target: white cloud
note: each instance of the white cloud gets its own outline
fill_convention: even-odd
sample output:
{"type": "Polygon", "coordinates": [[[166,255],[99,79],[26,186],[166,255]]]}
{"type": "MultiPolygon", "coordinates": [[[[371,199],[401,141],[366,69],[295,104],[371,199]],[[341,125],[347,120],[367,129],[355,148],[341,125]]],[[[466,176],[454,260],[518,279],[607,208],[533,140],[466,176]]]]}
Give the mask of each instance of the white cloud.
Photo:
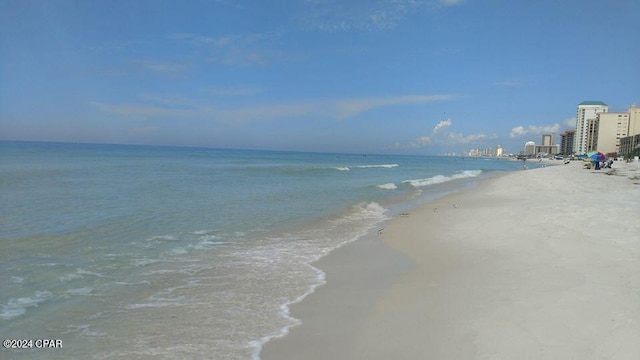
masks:
{"type": "Polygon", "coordinates": [[[211,87],[204,90],[212,95],[221,96],[249,96],[257,94],[262,92],[261,88],[250,86],[237,86],[233,87],[211,87]]]}
{"type": "Polygon", "coordinates": [[[408,95],[392,97],[380,98],[355,99],[339,101],[334,104],[334,109],[338,112],[334,115],[339,119],[343,119],[352,117],[369,110],[376,108],[388,106],[410,104],[416,104],[427,103],[450,100],[456,98],[456,95],[446,94],[436,94],[434,95],[408,95]]]}
{"type": "Polygon", "coordinates": [[[510,133],[510,138],[513,138],[522,136],[526,134],[527,134],[527,132],[522,125],[517,127],[513,128],[510,133]]]}
{"type": "Polygon", "coordinates": [[[448,120],[443,120],[441,121],[434,127],[433,134],[436,134],[442,129],[452,125],[452,123],[451,119],[446,119],[448,120]]]}
{"type": "Polygon", "coordinates": [[[336,0],[324,0],[320,1],[306,1],[307,6],[302,9],[298,19],[304,29],[328,32],[336,32],[356,30],[383,30],[395,28],[400,23],[410,14],[418,10],[430,8],[435,9],[442,7],[452,6],[460,4],[461,0],[374,0],[363,2],[356,2],[336,0]]]}
{"type": "Polygon", "coordinates": [[[562,124],[566,126],[567,127],[573,128],[572,129],[576,127],[576,119],[574,116],[573,118],[569,118],[564,120],[562,124]]]}
{"type": "Polygon", "coordinates": [[[150,71],[168,74],[177,74],[185,72],[187,70],[188,66],[184,64],[168,63],[163,63],[150,60],[142,60],[137,60],[132,61],[137,64],[150,71]]]}
{"type": "Polygon", "coordinates": [[[186,99],[176,95],[161,97],[145,95],[142,99],[154,104],[107,104],[99,102],[93,102],[101,111],[123,115],[153,117],[198,117],[227,122],[236,122],[306,116],[322,116],[339,120],[343,120],[354,117],[366,111],[381,107],[411,104],[421,104],[452,99],[455,95],[439,95],[411,95],[381,98],[356,99],[321,102],[303,102],[248,106],[240,108],[221,109],[202,104],[206,102],[186,99]]]}
{"type": "Polygon", "coordinates": [[[444,132],[443,129],[445,129],[453,124],[451,118],[446,120],[442,120],[435,126],[431,135],[429,136],[426,135],[418,138],[408,144],[408,147],[412,148],[423,147],[429,145],[436,144],[447,145],[466,144],[489,139],[496,139],[497,135],[488,136],[488,135],[482,133],[467,135],[466,136],[458,132],[444,132]]]}
{"type": "Polygon", "coordinates": [[[187,42],[195,45],[217,47],[238,46],[256,43],[263,41],[271,40],[277,37],[277,33],[269,32],[263,33],[252,33],[230,34],[219,36],[209,36],[190,33],[176,33],[169,35],[169,39],[179,41],[187,42]]]}
{"type": "Polygon", "coordinates": [[[274,49],[273,41],[282,35],[278,32],[265,32],[263,33],[249,33],[229,34],[218,36],[211,36],[188,33],[175,33],[169,36],[169,39],[180,42],[186,43],[198,48],[199,52],[203,53],[204,57],[207,62],[231,66],[260,66],[265,65],[274,60],[284,60],[288,61],[297,60],[300,56],[293,55],[281,50],[274,49]]]}
{"type": "Polygon", "coordinates": [[[464,136],[463,134],[459,133],[454,133],[452,132],[448,134],[446,142],[449,145],[461,144],[465,144],[472,143],[477,141],[482,140],[493,138],[481,133],[464,136]]]}
{"type": "Polygon", "coordinates": [[[427,136],[423,136],[418,138],[413,142],[412,143],[411,142],[409,146],[414,148],[418,147],[422,147],[428,145],[432,143],[432,141],[431,137],[427,136]]]}
{"type": "Polygon", "coordinates": [[[190,109],[179,109],[143,104],[108,104],[97,102],[93,102],[101,111],[115,114],[128,116],[157,117],[172,117],[170,116],[184,117],[193,116],[199,113],[201,111],[190,109]]]}
{"type": "Polygon", "coordinates": [[[512,138],[520,137],[526,135],[538,135],[555,133],[559,133],[560,126],[557,122],[553,125],[549,126],[540,126],[530,125],[526,128],[522,126],[514,127],[511,131],[509,136],[512,138]]]}
{"type": "Polygon", "coordinates": [[[439,3],[444,6],[452,6],[459,5],[461,2],[461,0],[440,0],[439,3]]]}

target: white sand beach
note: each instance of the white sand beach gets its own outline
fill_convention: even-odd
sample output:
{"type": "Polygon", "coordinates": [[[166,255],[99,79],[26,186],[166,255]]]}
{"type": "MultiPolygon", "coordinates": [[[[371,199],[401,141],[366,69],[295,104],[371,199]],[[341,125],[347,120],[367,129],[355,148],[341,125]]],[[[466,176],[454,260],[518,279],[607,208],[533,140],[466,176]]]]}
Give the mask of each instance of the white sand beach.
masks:
{"type": "Polygon", "coordinates": [[[484,182],[474,189],[447,196],[388,223],[381,235],[345,246],[316,264],[327,273],[327,284],[291,309],[291,315],[302,320],[302,325],[292,328],[288,336],[266,343],[261,359],[640,359],[640,166],[616,162],[613,169],[585,170],[578,161],[567,164],[517,172],[484,182]]]}

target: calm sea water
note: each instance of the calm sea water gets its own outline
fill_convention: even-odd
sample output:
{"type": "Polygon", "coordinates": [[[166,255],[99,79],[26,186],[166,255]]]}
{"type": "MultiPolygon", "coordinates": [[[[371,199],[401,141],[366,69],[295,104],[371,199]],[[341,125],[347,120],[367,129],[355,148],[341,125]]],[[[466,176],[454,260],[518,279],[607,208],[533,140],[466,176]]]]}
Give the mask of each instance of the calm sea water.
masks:
{"type": "Polygon", "coordinates": [[[271,338],[284,335],[287,328],[300,322],[288,315],[288,305],[303,298],[324,282],[324,274],[310,264],[342,245],[375,232],[385,220],[444,193],[467,187],[485,176],[522,168],[520,163],[503,160],[428,157],[326,154],[111,145],[0,142],[0,259],[3,275],[0,279],[0,335],[10,339],[63,339],[62,349],[0,350],[0,357],[23,358],[176,358],[257,359],[262,345],[271,338]]]}

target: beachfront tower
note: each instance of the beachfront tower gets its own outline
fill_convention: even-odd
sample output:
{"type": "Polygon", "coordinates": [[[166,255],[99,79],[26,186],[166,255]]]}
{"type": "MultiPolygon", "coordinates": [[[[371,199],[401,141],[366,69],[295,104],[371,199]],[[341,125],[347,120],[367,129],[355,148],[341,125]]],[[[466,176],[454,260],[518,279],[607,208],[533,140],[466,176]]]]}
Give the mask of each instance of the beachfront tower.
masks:
{"type": "Polygon", "coordinates": [[[574,130],[569,130],[560,135],[561,137],[561,142],[560,153],[564,155],[570,155],[574,153],[573,149],[574,143],[574,136],[576,131],[574,130]]]}
{"type": "Polygon", "coordinates": [[[532,156],[536,154],[535,153],[536,147],[535,142],[531,141],[525,143],[524,155],[528,156],[532,156]]]}
{"type": "Polygon", "coordinates": [[[628,134],[631,135],[635,135],[640,134],[640,106],[635,105],[631,105],[628,112],[629,114],[629,121],[628,134]]]}
{"type": "Polygon", "coordinates": [[[574,138],[574,144],[573,149],[577,154],[581,154],[587,152],[587,147],[590,142],[589,135],[589,122],[593,125],[599,113],[608,112],[608,105],[601,101],[583,101],[577,106],[576,119],[576,132],[574,138]]]}
{"type": "Polygon", "coordinates": [[[595,142],[595,150],[599,151],[605,154],[609,154],[618,153],[620,149],[620,139],[628,136],[629,120],[629,113],[615,112],[609,112],[605,113],[599,113],[597,121],[598,135],[595,142]]]}

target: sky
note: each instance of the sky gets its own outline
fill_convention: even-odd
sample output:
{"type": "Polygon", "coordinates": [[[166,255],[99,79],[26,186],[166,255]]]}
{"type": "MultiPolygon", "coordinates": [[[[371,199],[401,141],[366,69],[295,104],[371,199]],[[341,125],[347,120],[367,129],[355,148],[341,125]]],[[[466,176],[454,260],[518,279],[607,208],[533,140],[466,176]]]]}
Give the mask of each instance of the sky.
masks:
{"type": "Polygon", "coordinates": [[[109,0],[0,0],[0,140],[15,140],[137,144],[301,151],[438,155],[500,145],[509,153],[519,153],[527,141],[541,142],[541,134],[575,129],[575,107],[585,99],[607,102],[610,111],[626,111],[630,105],[640,104],[640,1],[634,0],[357,0],[109,0]]]}

